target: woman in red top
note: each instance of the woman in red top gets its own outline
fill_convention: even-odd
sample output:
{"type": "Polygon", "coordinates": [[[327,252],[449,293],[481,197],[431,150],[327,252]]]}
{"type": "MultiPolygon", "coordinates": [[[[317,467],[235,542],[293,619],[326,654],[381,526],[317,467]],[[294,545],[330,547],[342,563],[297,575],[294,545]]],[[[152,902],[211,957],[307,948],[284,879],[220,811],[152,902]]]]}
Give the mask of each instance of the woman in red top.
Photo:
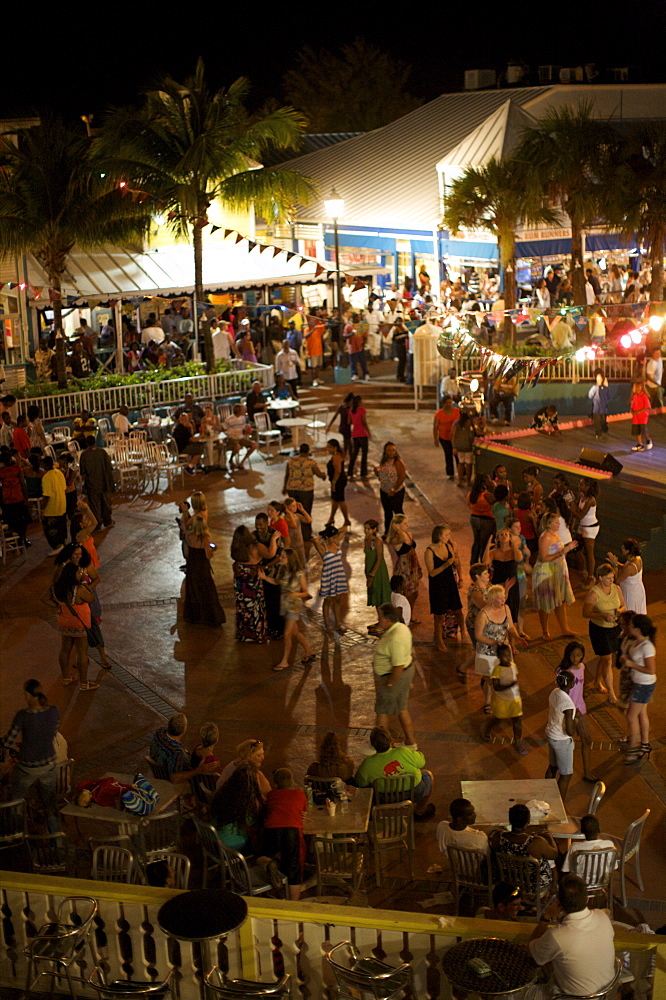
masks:
{"type": "Polygon", "coordinates": [[[348,469],[348,480],[353,479],[354,466],[359,452],[361,450],[361,478],[366,478],[368,474],[367,464],[368,452],[368,445],[371,434],[367,424],[365,408],[361,405],[362,401],[360,395],[354,395],[352,402],[349,415],[351,427],[351,458],[348,469]]]}
{"type": "Polygon", "coordinates": [[[537,522],[532,507],[532,501],[528,492],[524,491],[519,494],[517,498],[516,516],[520,523],[521,533],[525,539],[528,548],[530,552],[530,564],[534,565],[537,556],[538,548],[538,537],[537,522]]]}
{"type": "Polygon", "coordinates": [[[76,507],[76,512],[72,518],[70,525],[71,537],[89,553],[93,567],[97,569],[100,564],[99,558],[93,537],[93,533],[97,527],[98,523],[91,509],[83,499],[78,499],[76,507]]]}
{"type": "Polygon", "coordinates": [[[435,447],[441,446],[444,452],[447,479],[451,480],[455,478],[454,455],[452,440],[452,429],[454,424],[461,416],[461,410],[454,405],[450,395],[446,394],[442,398],[442,407],[435,412],[433,427],[433,435],[435,447]]]}
{"type": "Polygon", "coordinates": [[[2,506],[2,516],[10,531],[18,535],[24,546],[28,547],[30,543],[26,540],[26,532],[30,517],[27,506],[27,490],[23,473],[13,459],[10,451],[3,451],[0,455],[0,491],[2,506]]]}
{"type": "Polygon", "coordinates": [[[87,681],[88,661],[88,645],[87,630],[91,625],[91,615],[90,606],[94,600],[94,592],[83,583],[83,569],[70,562],[64,565],[59,577],[53,586],[53,594],[59,606],[58,625],[61,636],[61,646],[59,657],[63,685],[67,686],[75,682],[77,678],[70,675],[70,661],[73,650],[76,655],[76,667],[81,691],[89,691],[99,687],[97,683],[87,681]]]}
{"type": "Polygon", "coordinates": [[[283,503],[279,501],[271,501],[267,507],[267,512],[270,527],[279,532],[283,539],[285,548],[290,547],[290,537],[288,524],[284,517],[285,511],[285,507],[283,503]]]}
{"type": "Polygon", "coordinates": [[[471,555],[471,565],[482,561],[489,540],[494,531],[495,521],[492,511],[492,505],[495,501],[492,482],[486,474],[478,473],[475,478],[470,492],[467,496],[468,503],[470,508],[470,522],[473,533],[473,543],[471,555]]]}
{"type": "Polygon", "coordinates": [[[632,414],[632,423],[631,432],[636,438],[636,444],[632,447],[632,451],[642,451],[652,449],[653,445],[652,441],[649,437],[647,428],[649,412],[651,405],[650,399],[644,388],[643,383],[639,381],[632,384],[632,394],[630,402],[630,407],[632,414]]]}
{"type": "Polygon", "coordinates": [[[266,800],[266,816],[264,825],[267,853],[274,858],[279,855],[279,871],[286,875],[289,887],[289,900],[296,900],[300,898],[301,886],[303,879],[303,864],[305,856],[305,844],[303,834],[303,815],[308,809],[307,799],[303,790],[295,786],[292,772],[287,768],[279,768],[273,773],[276,789],[268,793],[266,800]]]}
{"type": "Polygon", "coordinates": [[[28,423],[27,416],[23,414],[18,416],[17,425],[13,433],[13,443],[21,458],[27,459],[31,449],[31,444],[29,435],[26,428],[28,423]]]}

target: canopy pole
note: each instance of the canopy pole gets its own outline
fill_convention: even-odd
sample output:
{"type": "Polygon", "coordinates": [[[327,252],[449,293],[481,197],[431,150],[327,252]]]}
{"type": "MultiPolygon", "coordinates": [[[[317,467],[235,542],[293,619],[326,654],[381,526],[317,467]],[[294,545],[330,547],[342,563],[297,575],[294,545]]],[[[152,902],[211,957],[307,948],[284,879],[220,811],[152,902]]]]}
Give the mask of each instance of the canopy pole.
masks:
{"type": "Polygon", "coordinates": [[[123,339],[122,326],[122,298],[117,298],[114,303],[114,319],[116,338],[116,362],[115,367],[117,373],[124,373],[124,367],[123,339]]]}

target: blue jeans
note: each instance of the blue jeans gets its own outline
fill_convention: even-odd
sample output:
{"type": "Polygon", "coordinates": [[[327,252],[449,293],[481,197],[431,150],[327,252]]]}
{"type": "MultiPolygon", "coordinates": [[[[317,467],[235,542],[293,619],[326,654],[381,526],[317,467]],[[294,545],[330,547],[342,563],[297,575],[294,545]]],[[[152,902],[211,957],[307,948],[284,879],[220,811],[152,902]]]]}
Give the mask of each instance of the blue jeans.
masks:
{"type": "Polygon", "coordinates": [[[12,772],[12,799],[18,799],[25,798],[27,791],[33,784],[37,783],[38,796],[45,811],[47,828],[49,833],[59,832],[60,827],[56,804],[56,764],[54,762],[38,767],[28,767],[18,762],[12,772]]]}
{"type": "Polygon", "coordinates": [[[360,367],[362,376],[364,377],[369,374],[366,361],[365,352],[366,351],[363,350],[350,354],[349,358],[351,373],[352,375],[357,374],[357,365],[360,367]]]}

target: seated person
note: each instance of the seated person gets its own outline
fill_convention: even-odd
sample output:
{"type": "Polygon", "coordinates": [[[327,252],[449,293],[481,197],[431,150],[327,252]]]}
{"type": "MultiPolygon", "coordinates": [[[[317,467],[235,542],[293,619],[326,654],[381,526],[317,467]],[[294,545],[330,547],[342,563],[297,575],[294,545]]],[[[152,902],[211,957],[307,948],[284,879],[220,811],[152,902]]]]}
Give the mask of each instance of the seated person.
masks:
{"type": "Polygon", "coordinates": [[[218,789],[224,784],[241,764],[248,763],[255,769],[261,796],[263,800],[271,789],[270,783],[261,770],[261,765],[265,757],[265,749],[262,741],[254,740],[245,740],[237,745],[235,758],[224,768],[217,782],[218,789]]]}
{"type": "Polygon", "coordinates": [[[511,828],[509,832],[503,829],[493,830],[488,839],[492,853],[509,853],[521,857],[531,857],[539,862],[540,878],[540,887],[543,892],[552,884],[552,864],[558,856],[558,849],[552,836],[545,828],[539,827],[539,833],[528,832],[530,820],[530,810],[525,804],[517,803],[509,809],[508,817],[511,828]]]}
{"type": "Polygon", "coordinates": [[[42,498],[42,479],[45,474],[41,467],[41,455],[34,449],[31,450],[26,463],[20,463],[24,473],[27,495],[29,499],[42,498]]]}
{"type": "Polygon", "coordinates": [[[370,742],[376,753],[366,756],[359,766],[355,776],[356,784],[360,787],[372,786],[375,778],[389,778],[409,774],[414,774],[414,783],[413,798],[415,819],[428,819],[434,814],[435,806],[428,802],[433,790],[433,774],[424,768],[425,758],[424,753],[400,744],[395,747],[389,730],[383,727],[373,727],[370,736],[370,742]]]}
{"type": "Polygon", "coordinates": [[[151,740],[149,754],[153,761],[159,766],[165,769],[168,779],[175,784],[185,782],[198,773],[214,771],[214,767],[202,763],[193,768],[191,764],[189,755],[181,745],[187,729],[187,717],[182,713],[176,713],[168,719],[167,726],[157,730],[151,740]]]}
{"type": "MultiPolygon", "coordinates": [[[[572,856],[577,853],[609,849],[617,846],[613,841],[599,837],[600,829],[599,821],[595,815],[589,814],[582,817],[581,822],[581,832],[586,839],[582,841],[573,841],[566,855],[561,868],[562,872],[570,872],[572,865],[572,856]]],[[[616,860],[614,867],[618,868],[618,861],[616,860]]]]}
{"type": "Polygon", "coordinates": [[[246,409],[248,420],[253,424],[255,413],[260,412],[266,413],[266,401],[262,389],[262,385],[259,380],[253,381],[251,389],[246,398],[246,409]]]}
{"type": "Polygon", "coordinates": [[[319,749],[319,759],[311,763],[306,773],[314,777],[331,778],[341,778],[346,784],[352,779],[355,769],[355,765],[352,758],[343,754],[336,733],[329,731],[322,739],[319,749]]]}
{"type": "Polygon", "coordinates": [[[184,396],[183,402],[176,411],[175,415],[178,419],[182,413],[187,414],[198,430],[203,418],[203,409],[196,403],[193,394],[189,393],[184,396]]]}
{"type": "Polygon", "coordinates": [[[174,888],[175,875],[173,870],[166,860],[157,860],[146,865],[146,878],[149,886],[174,888]]]}
{"type": "Polygon", "coordinates": [[[599,992],[612,981],[615,971],[614,929],[606,911],[600,909],[590,910],[587,905],[588,895],[586,883],[576,875],[566,874],[561,879],[558,889],[558,898],[547,906],[527,945],[533,959],[540,967],[550,963],[552,971],[552,983],[555,993],[583,995],[599,992]]]}
{"type": "Polygon", "coordinates": [[[228,847],[242,854],[254,853],[258,847],[264,815],[264,801],[259,788],[256,769],[247,761],[238,765],[224,784],[215,791],[210,806],[210,819],[217,832],[219,840],[228,847]]]}
{"type": "Polygon", "coordinates": [[[112,416],[112,421],[116,432],[128,436],[131,429],[131,425],[128,417],[129,411],[128,407],[124,404],[119,407],[118,412],[112,416]]]}
{"type": "Polygon", "coordinates": [[[243,404],[236,404],[233,408],[232,414],[223,421],[222,427],[226,437],[225,446],[232,450],[232,457],[230,463],[230,468],[243,468],[245,463],[253,451],[257,449],[258,445],[251,437],[252,429],[243,413],[243,404]],[[235,462],[242,448],[246,449],[245,454],[240,462],[235,462]]]}
{"type": "Polygon", "coordinates": [[[190,757],[191,761],[193,767],[197,767],[200,763],[214,765],[219,769],[220,762],[213,752],[219,739],[219,731],[217,725],[209,722],[203,724],[199,731],[200,742],[193,750],[190,757]]]}
{"type": "Polygon", "coordinates": [[[558,423],[558,409],[553,405],[547,405],[538,410],[535,414],[531,425],[531,429],[536,429],[539,433],[546,434],[563,434],[559,428],[558,423]]]}
{"type": "Polygon", "coordinates": [[[290,900],[299,900],[303,878],[303,865],[305,857],[305,843],[303,833],[303,814],[307,811],[308,803],[304,791],[295,785],[292,772],[287,768],[279,768],[274,773],[276,788],[269,793],[266,799],[266,815],[264,824],[266,851],[274,859],[279,858],[279,869],[287,876],[290,900]]]}
{"type": "Polygon", "coordinates": [[[449,810],[451,817],[451,822],[443,821],[438,824],[436,833],[439,850],[446,855],[450,846],[481,851],[487,854],[489,850],[487,833],[472,827],[477,817],[473,804],[469,800],[462,798],[456,798],[450,803],[449,810]]]}
{"type": "Polygon", "coordinates": [[[516,886],[500,881],[493,886],[492,897],[493,907],[482,907],[476,912],[475,917],[492,920],[500,920],[517,921],[522,908],[521,888],[516,886]]]}
{"type": "Polygon", "coordinates": [[[275,384],[272,390],[272,395],[275,400],[287,400],[296,399],[294,391],[291,385],[285,380],[284,375],[277,373],[275,377],[275,384]]]}
{"type": "Polygon", "coordinates": [[[193,475],[205,446],[200,440],[198,435],[193,428],[189,415],[183,411],[178,418],[172,430],[172,435],[175,441],[180,455],[188,456],[188,464],[184,470],[193,475]]]}
{"type": "Polygon", "coordinates": [[[77,441],[83,446],[87,437],[96,435],[97,423],[95,419],[88,410],[83,409],[77,417],[73,419],[72,430],[72,438],[77,441]]]}

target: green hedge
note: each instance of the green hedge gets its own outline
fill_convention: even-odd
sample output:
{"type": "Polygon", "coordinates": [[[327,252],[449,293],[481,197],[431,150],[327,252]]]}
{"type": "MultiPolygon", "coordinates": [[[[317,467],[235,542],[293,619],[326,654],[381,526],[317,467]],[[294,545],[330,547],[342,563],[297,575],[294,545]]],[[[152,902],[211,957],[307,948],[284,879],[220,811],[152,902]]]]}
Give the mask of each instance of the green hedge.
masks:
{"type": "MultiPolygon", "coordinates": [[[[93,375],[85,379],[70,378],[65,388],[59,388],[57,382],[40,382],[30,383],[12,390],[17,398],[24,399],[55,395],[80,391],[95,390],[142,383],[168,381],[186,377],[202,376],[208,374],[204,363],[190,361],[180,366],[169,369],[161,367],[155,367],[132,374],[122,374],[104,373],[93,375]]],[[[215,366],[215,373],[223,373],[232,370],[230,365],[222,359],[215,366]]]]}

